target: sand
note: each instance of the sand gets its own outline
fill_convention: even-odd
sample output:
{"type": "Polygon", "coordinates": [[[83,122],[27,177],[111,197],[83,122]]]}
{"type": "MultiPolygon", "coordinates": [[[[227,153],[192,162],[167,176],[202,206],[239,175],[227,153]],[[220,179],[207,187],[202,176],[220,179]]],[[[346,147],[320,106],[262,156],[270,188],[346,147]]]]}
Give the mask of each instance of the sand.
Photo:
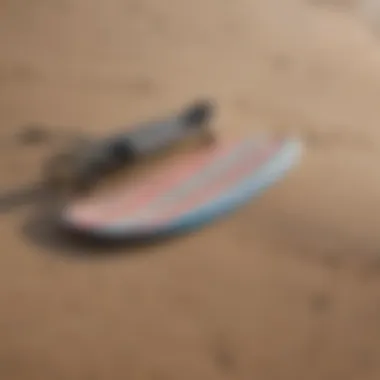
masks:
{"type": "Polygon", "coordinates": [[[0,379],[9,380],[241,379],[280,380],[368,380],[380,377],[380,240],[378,229],[380,218],[380,107],[380,40],[377,35],[377,19],[353,1],[249,0],[138,0],[0,0],[0,96],[1,190],[22,185],[38,177],[40,163],[66,133],[105,134],[119,127],[170,112],[198,97],[210,96],[220,104],[215,127],[224,135],[262,131],[287,133],[300,137],[306,145],[302,165],[261,197],[237,213],[190,236],[149,248],[123,248],[101,254],[63,242],[36,215],[36,205],[30,204],[0,215],[1,240],[0,247],[0,379]],[[18,142],[17,134],[28,124],[45,124],[52,135],[49,141],[27,145],[18,142]]]}

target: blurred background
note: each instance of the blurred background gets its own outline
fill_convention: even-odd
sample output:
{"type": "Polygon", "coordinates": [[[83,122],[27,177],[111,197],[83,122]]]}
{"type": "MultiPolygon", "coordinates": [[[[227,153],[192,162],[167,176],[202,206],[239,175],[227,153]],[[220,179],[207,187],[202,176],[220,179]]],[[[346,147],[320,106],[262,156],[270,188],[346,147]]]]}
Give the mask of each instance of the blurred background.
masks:
{"type": "Polygon", "coordinates": [[[2,189],[25,184],[39,176],[39,163],[66,132],[104,135],[121,126],[165,114],[198,97],[211,97],[220,105],[216,125],[221,135],[263,130],[293,134],[304,140],[306,151],[300,168],[238,213],[195,234],[155,247],[141,249],[126,248],[100,255],[68,245],[51,235],[29,206],[0,216],[0,377],[9,380],[203,379],[320,380],[368,380],[380,377],[380,191],[380,43],[380,5],[378,1],[330,0],[0,0],[0,181],[2,189]],[[20,144],[19,134],[32,126],[45,126],[46,142],[32,145],[20,144]]]}

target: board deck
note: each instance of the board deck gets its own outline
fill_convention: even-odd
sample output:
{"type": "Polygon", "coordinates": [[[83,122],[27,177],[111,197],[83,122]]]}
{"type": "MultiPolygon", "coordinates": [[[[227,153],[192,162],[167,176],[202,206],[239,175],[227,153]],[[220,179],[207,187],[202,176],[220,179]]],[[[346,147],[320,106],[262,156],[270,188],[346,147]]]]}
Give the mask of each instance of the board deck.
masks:
{"type": "Polygon", "coordinates": [[[301,144],[297,140],[260,137],[254,135],[237,141],[218,143],[200,152],[179,157],[176,163],[158,168],[149,176],[139,179],[127,186],[123,186],[101,196],[94,196],[87,199],[70,203],[63,210],[62,221],[65,226],[78,232],[106,238],[151,237],[160,235],[181,233],[210,222],[244,204],[282,176],[297,163],[301,153],[301,144]]]}

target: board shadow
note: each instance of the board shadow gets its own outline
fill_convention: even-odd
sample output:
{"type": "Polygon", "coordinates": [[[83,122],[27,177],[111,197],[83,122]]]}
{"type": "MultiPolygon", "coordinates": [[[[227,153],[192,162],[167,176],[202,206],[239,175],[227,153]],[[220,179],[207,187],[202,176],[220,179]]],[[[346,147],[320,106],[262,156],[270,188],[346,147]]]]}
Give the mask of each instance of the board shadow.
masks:
{"type": "Polygon", "coordinates": [[[111,256],[143,254],[151,253],[156,250],[154,248],[164,246],[178,239],[181,235],[167,235],[157,236],[149,238],[140,236],[116,239],[110,239],[98,238],[94,236],[88,236],[65,229],[58,222],[57,212],[51,209],[41,209],[37,207],[26,219],[21,227],[21,235],[30,243],[45,250],[49,250],[51,253],[61,255],[68,257],[87,258],[103,258],[111,256]]]}
{"type": "Polygon", "coordinates": [[[0,193],[0,214],[5,214],[33,204],[41,200],[46,195],[42,189],[37,185],[31,185],[27,186],[22,186],[0,193]]]}

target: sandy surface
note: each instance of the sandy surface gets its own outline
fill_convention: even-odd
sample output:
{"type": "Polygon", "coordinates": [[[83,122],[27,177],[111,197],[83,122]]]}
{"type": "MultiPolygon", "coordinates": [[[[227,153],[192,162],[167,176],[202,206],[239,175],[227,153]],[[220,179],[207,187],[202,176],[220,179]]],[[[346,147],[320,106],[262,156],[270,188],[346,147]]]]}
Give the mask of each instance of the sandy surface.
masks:
{"type": "Polygon", "coordinates": [[[118,126],[168,112],[199,96],[213,96],[221,106],[216,125],[225,134],[255,130],[286,131],[300,136],[306,143],[306,154],[300,167],[257,201],[232,216],[193,235],[157,247],[118,250],[117,254],[92,255],[58,241],[35,215],[35,208],[28,206],[0,215],[1,241],[0,270],[0,379],[9,380],[227,379],[294,380],[367,380],[380,378],[380,171],[380,43],[352,1],[250,0],[107,0],[0,0],[0,97],[1,189],[30,182],[38,175],[38,164],[50,148],[49,144],[22,146],[14,137],[27,123],[44,123],[57,135],[79,129],[95,135],[105,133],[118,126]]]}

